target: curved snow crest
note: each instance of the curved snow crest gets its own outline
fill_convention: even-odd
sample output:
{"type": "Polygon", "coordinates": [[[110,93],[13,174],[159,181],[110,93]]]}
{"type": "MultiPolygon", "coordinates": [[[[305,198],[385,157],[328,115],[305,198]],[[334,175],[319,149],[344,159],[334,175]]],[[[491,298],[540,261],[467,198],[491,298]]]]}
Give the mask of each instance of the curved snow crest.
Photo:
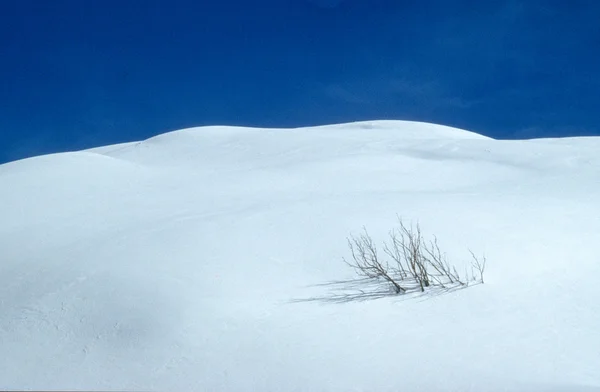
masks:
{"type": "Polygon", "coordinates": [[[319,132],[320,136],[328,138],[335,137],[343,138],[352,137],[358,137],[403,140],[437,139],[442,140],[493,140],[493,139],[474,132],[438,124],[422,122],[398,120],[373,120],[315,126],[288,128],[268,128],[237,126],[219,125],[192,127],[166,132],[141,141],[104,146],[88,149],[87,151],[113,156],[130,149],[142,146],[185,144],[193,143],[195,139],[200,143],[198,147],[202,146],[202,140],[209,138],[219,141],[235,140],[241,138],[266,136],[275,134],[279,136],[300,136],[307,134],[314,138],[314,132],[319,132]]]}
{"type": "MultiPolygon", "coordinates": [[[[489,137],[470,131],[458,128],[433,123],[401,120],[375,120],[371,121],[361,121],[312,127],[314,129],[343,129],[352,130],[356,129],[363,130],[377,130],[375,129],[387,130],[396,132],[396,136],[400,136],[404,138],[419,139],[441,139],[445,138],[452,139],[481,139],[492,140],[489,137]]],[[[311,129],[309,128],[299,128],[302,129],[311,129]]]]}
{"type": "Polygon", "coordinates": [[[320,162],[344,156],[385,153],[395,146],[399,148],[419,145],[430,146],[464,142],[486,142],[494,140],[473,132],[441,125],[418,122],[389,120],[378,120],[297,128],[264,128],[229,126],[208,126],[187,128],[158,135],[139,142],[97,148],[92,151],[112,157],[152,166],[167,166],[196,163],[200,160],[207,162],[217,162],[243,166],[245,162],[256,163],[269,157],[276,159],[286,156],[290,158],[295,157],[304,162],[320,162]]]}
{"type": "Polygon", "coordinates": [[[228,137],[240,135],[264,132],[284,132],[291,133],[319,131],[350,133],[369,131],[383,131],[396,138],[419,139],[477,139],[492,140],[490,138],[474,132],[438,124],[424,122],[397,120],[372,120],[314,126],[287,128],[269,128],[234,126],[221,125],[194,127],[186,128],[165,133],[147,139],[143,142],[153,142],[183,133],[198,133],[206,136],[211,135],[228,137]]]}

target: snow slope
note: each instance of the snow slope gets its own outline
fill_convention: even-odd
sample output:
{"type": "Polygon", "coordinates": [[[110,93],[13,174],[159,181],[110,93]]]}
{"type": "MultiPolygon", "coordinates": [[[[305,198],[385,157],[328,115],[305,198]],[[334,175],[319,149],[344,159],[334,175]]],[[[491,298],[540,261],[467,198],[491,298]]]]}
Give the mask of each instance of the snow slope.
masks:
{"type": "Polygon", "coordinates": [[[32,158],[0,166],[0,353],[0,389],[268,391],[600,391],[600,242],[600,137],[521,141],[497,141],[466,131],[430,124],[395,121],[375,121],[298,129],[259,129],[228,127],[204,127],[171,132],[142,142],[32,158]],[[378,241],[396,224],[396,214],[420,223],[426,235],[436,235],[449,258],[461,264],[470,250],[487,256],[486,284],[440,296],[333,304],[291,301],[322,293],[315,284],[354,276],[340,259],[348,254],[345,238],[365,226],[378,241]]]}

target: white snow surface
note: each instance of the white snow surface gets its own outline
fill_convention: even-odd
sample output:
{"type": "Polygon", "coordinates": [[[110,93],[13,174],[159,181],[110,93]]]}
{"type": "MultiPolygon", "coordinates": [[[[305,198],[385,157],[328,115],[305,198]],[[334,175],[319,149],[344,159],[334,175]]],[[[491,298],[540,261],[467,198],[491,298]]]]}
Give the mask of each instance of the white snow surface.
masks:
{"type": "Polygon", "coordinates": [[[33,158],[0,165],[0,389],[176,391],[600,391],[600,137],[512,141],[500,141],[446,126],[402,121],[373,121],[295,129],[264,129],[218,126],[194,128],[164,134],[141,142],[33,158]],[[341,259],[349,256],[346,238],[365,226],[379,243],[396,224],[397,214],[406,221],[419,222],[426,236],[436,235],[449,259],[461,266],[469,260],[468,250],[487,256],[485,284],[437,296],[384,298],[372,301],[332,304],[292,301],[322,294],[323,288],[312,285],[355,276],[341,259]]]}

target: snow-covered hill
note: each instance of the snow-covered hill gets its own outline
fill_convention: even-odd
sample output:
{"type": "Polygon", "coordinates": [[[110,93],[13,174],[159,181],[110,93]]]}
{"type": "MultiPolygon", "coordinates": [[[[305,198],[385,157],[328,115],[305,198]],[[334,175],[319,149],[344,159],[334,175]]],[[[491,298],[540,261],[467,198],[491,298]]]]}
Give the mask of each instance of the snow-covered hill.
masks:
{"type": "Polygon", "coordinates": [[[500,142],[466,131],[430,124],[395,121],[375,121],[298,129],[258,129],[208,126],[169,133],[140,142],[34,158],[0,165],[0,389],[264,391],[600,391],[600,243],[600,137],[500,142]],[[344,304],[296,303],[290,300],[320,293],[311,285],[354,276],[340,258],[349,256],[345,238],[365,226],[378,241],[396,224],[396,214],[421,224],[425,235],[436,235],[449,258],[459,263],[469,257],[468,249],[487,256],[486,283],[440,296],[403,300],[392,298],[344,304]]]}

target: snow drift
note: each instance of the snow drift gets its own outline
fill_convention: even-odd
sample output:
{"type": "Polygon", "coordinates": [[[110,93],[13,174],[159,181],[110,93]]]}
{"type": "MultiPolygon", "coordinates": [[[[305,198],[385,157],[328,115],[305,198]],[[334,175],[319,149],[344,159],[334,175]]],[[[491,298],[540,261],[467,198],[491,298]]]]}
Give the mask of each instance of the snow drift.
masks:
{"type": "Polygon", "coordinates": [[[600,138],[575,138],[501,142],[466,131],[430,124],[395,121],[375,121],[298,129],[258,129],[231,127],[202,127],[168,133],[140,142],[33,158],[0,166],[0,347],[0,389],[260,391],[599,391],[600,385],[600,286],[594,282],[600,274],[600,153],[600,138]],[[340,258],[347,256],[346,237],[365,226],[378,241],[396,224],[396,214],[420,223],[427,235],[436,235],[448,257],[459,262],[468,258],[467,248],[487,256],[486,284],[443,295],[404,300],[400,297],[345,304],[293,303],[292,299],[320,293],[315,284],[354,276],[340,258]]]}

